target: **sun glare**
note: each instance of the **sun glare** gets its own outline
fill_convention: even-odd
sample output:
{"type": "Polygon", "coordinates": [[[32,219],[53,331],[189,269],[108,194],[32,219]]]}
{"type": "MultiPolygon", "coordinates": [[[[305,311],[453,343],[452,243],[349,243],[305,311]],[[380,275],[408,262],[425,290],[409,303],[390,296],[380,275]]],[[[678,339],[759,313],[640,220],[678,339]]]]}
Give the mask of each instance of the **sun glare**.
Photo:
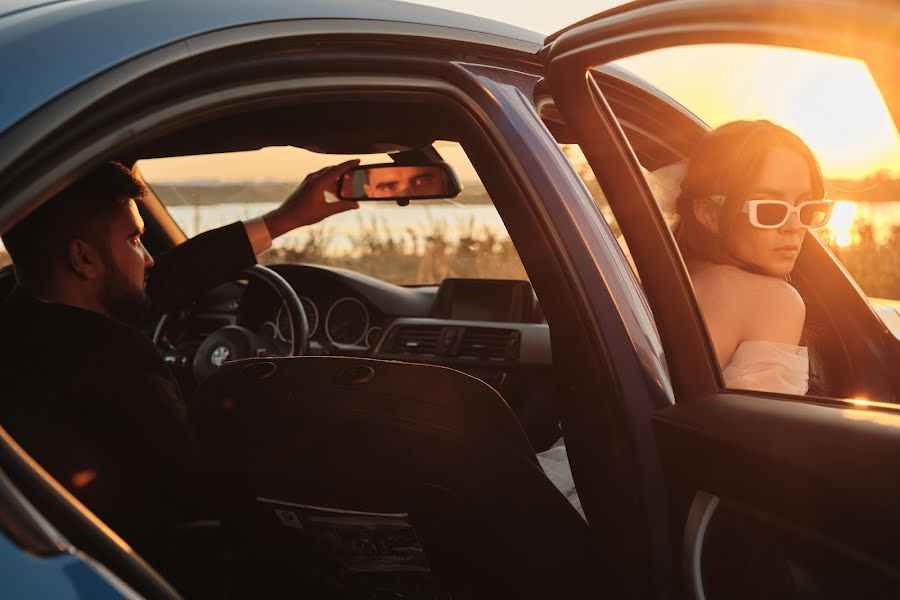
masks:
{"type": "MultiPolygon", "coordinates": [[[[767,112],[790,128],[809,144],[821,162],[842,174],[861,175],[874,171],[873,165],[877,165],[892,154],[896,155],[898,142],[895,128],[875,82],[865,64],[859,61],[810,53],[805,53],[794,58],[791,70],[795,75],[769,99],[767,112]]],[[[886,166],[896,168],[896,164],[888,158],[886,166]]]]}
{"type": "Polygon", "coordinates": [[[622,66],[638,74],[670,95],[713,127],[735,119],[769,119],[794,131],[809,144],[820,161],[826,178],[859,178],[880,170],[897,171],[900,164],[900,140],[884,101],[866,65],[861,61],[810,51],[776,47],[737,45],[701,45],[655,51],[619,61],[622,66]]]}
{"type": "Polygon", "coordinates": [[[831,217],[826,228],[829,233],[834,236],[835,242],[838,246],[843,247],[850,246],[853,242],[853,237],[852,232],[857,210],[857,206],[855,203],[846,201],[836,201],[831,217]]]}

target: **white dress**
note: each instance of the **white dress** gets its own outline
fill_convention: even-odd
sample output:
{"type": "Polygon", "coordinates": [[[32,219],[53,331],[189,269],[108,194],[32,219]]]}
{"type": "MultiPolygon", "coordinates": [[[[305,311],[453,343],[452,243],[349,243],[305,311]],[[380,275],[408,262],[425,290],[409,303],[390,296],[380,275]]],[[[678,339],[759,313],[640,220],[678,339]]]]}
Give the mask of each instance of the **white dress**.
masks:
{"type": "Polygon", "coordinates": [[[537,458],[544,472],[551,481],[573,506],[584,519],[584,513],[575,486],[567,455],[567,450],[561,437],[552,448],[537,454],[537,458]]]}
{"type": "MultiPolygon", "coordinates": [[[[739,345],[730,362],[722,371],[724,381],[727,388],[758,391],[765,391],[798,395],[804,395],[808,390],[809,366],[808,351],[806,347],[785,344],[767,341],[745,341],[739,345]]],[[[536,454],[540,464],[547,476],[551,481],[584,518],[584,513],[575,486],[563,440],[561,439],[549,450],[536,454]]]]}
{"type": "Polygon", "coordinates": [[[808,391],[809,369],[808,351],[806,347],[766,341],[744,341],[737,348],[730,362],[722,371],[726,388],[736,389],[773,392],[797,395],[804,395],[808,391]]]}

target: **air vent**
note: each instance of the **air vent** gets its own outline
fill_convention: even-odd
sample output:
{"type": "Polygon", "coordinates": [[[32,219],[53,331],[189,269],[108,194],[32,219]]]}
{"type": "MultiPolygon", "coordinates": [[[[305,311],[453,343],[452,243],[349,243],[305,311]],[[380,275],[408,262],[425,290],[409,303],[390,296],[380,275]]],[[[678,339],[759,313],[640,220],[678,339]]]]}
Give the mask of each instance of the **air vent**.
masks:
{"type": "Polygon", "coordinates": [[[436,355],[438,344],[443,328],[440,326],[411,326],[400,326],[396,332],[392,334],[391,347],[393,352],[399,354],[422,355],[436,355]]]}
{"type": "Polygon", "coordinates": [[[461,358],[472,358],[480,360],[514,360],[518,358],[520,333],[514,330],[489,328],[467,327],[463,336],[457,354],[461,358]]]}

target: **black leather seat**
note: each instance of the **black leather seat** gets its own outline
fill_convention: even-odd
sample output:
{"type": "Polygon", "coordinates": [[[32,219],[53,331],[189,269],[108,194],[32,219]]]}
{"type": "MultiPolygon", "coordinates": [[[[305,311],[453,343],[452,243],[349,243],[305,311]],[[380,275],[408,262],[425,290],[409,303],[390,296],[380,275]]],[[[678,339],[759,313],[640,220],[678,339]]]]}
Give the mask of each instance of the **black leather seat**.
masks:
{"type": "Polygon", "coordinates": [[[595,596],[602,586],[602,565],[587,525],[541,471],[530,445],[511,410],[496,391],[477,379],[451,369],[428,365],[338,357],[306,357],[239,361],[227,364],[202,384],[192,402],[191,415],[217,481],[225,526],[237,542],[246,593],[298,596],[315,580],[317,596],[382,598],[565,597],[595,596]]]}
{"type": "Polygon", "coordinates": [[[16,284],[16,278],[14,269],[12,265],[8,265],[0,268],[0,303],[9,296],[16,284]]]}

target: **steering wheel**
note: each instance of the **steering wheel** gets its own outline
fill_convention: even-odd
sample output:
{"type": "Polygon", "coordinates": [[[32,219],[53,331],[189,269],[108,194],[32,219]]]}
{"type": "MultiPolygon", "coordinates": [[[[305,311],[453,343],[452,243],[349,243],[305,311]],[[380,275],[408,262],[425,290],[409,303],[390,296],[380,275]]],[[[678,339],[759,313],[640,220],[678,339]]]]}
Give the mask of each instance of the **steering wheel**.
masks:
{"type": "MultiPolygon", "coordinates": [[[[216,330],[205,338],[194,355],[192,366],[194,378],[199,383],[228,361],[260,356],[265,350],[265,345],[260,342],[258,335],[249,329],[239,325],[227,325],[216,330]]],[[[290,351],[283,356],[302,356],[307,346],[309,333],[308,323],[298,295],[286,280],[274,270],[261,265],[255,265],[241,272],[241,276],[264,282],[279,296],[283,303],[290,321],[292,334],[290,351]]],[[[154,332],[153,341],[158,344],[171,313],[166,313],[160,320],[154,332]]],[[[186,364],[186,357],[165,356],[166,362],[182,361],[186,364]]]]}

